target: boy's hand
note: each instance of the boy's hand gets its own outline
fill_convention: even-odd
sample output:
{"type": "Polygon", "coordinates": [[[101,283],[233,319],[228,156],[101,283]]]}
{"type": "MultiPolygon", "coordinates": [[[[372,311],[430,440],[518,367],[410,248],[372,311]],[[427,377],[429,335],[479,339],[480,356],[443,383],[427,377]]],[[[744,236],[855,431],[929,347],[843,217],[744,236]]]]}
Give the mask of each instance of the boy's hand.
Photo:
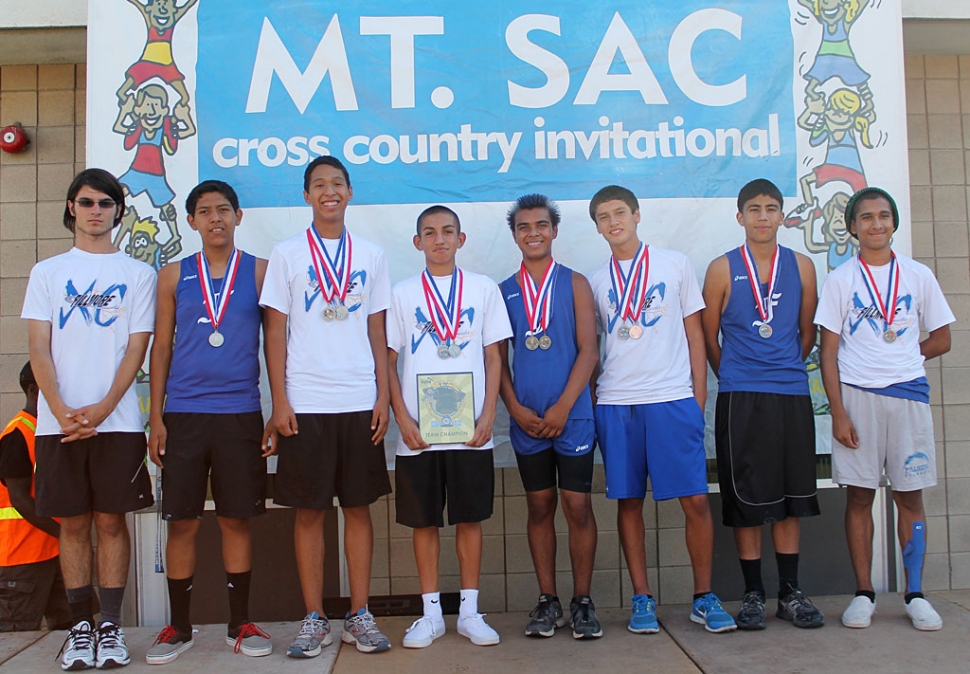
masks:
{"type": "Polygon", "coordinates": [[[495,415],[483,413],[476,423],[475,432],[472,439],[465,443],[470,447],[480,447],[486,443],[491,439],[495,415]]]}
{"type": "Polygon", "coordinates": [[[546,410],[539,425],[537,437],[548,438],[555,438],[560,436],[568,419],[569,412],[570,410],[557,403],[546,410]]]}
{"type": "Polygon", "coordinates": [[[292,407],[287,401],[278,405],[274,404],[273,413],[264,430],[261,447],[263,457],[273,456],[277,451],[278,436],[290,437],[298,433],[298,423],[292,407]]]}
{"type": "Polygon", "coordinates": [[[150,432],[148,442],[149,455],[151,459],[159,468],[163,468],[163,464],[161,458],[165,453],[167,437],[167,430],[161,419],[150,421],[150,432]]]}
{"type": "Polygon", "coordinates": [[[387,398],[382,399],[378,398],[373,411],[371,423],[371,428],[374,432],[371,439],[374,445],[380,444],[384,438],[388,428],[390,416],[389,401],[387,398]]]}
{"type": "Polygon", "coordinates": [[[832,414],[832,421],[833,437],[840,443],[847,448],[856,449],[859,447],[859,442],[857,432],[847,414],[832,414]]]}
{"type": "Polygon", "coordinates": [[[538,435],[540,425],[543,419],[532,410],[522,405],[517,405],[514,411],[510,409],[510,414],[520,428],[529,435],[533,437],[541,437],[538,435]]]}
{"type": "Polygon", "coordinates": [[[425,442],[421,434],[418,426],[414,419],[407,415],[397,417],[399,429],[403,440],[408,448],[413,451],[419,451],[429,448],[429,444],[425,442]]]}

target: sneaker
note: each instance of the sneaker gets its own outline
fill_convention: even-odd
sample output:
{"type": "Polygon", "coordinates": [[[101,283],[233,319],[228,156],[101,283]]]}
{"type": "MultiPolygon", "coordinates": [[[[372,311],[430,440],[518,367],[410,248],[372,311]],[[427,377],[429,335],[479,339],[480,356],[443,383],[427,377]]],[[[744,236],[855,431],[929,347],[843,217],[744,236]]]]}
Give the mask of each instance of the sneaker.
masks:
{"type": "Polygon", "coordinates": [[[775,616],[781,619],[791,621],[795,627],[804,628],[815,628],[824,626],[824,616],[814,605],[810,599],[800,590],[795,588],[789,588],[790,592],[784,597],[778,600],[778,607],[775,616]]]}
{"type": "Polygon", "coordinates": [[[559,599],[549,594],[541,594],[537,605],[530,614],[531,619],[525,630],[525,635],[533,637],[549,637],[553,636],[556,628],[564,627],[567,623],[559,599]]]}
{"type": "Polygon", "coordinates": [[[366,607],[358,610],[357,615],[346,617],[342,637],[343,642],[356,644],[357,651],[364,653],[379,652],[387,650],[391,647],[390,641],[378,628],[373,616],[366,607]]]}
{"type": "Polygon", "coordinates": [[[107,669],[125,666],[130,663],[130,654],[125,642],[124,631],[120,626],[110,622],[104,622],[98,629],[96,644],[97,655],[96,662],[97,669],[107,669]]]}
{"type": "Polygon", "coordinates": [[[875,612],[876,606],[875,602],[864,596],[855,596],[847,608],[843,613],[841,619],[842,624],[846,627],[860,629],[869,627],[871,623],[871,617],[875,612]]]}
{"type": "Polygon", "coordinates": [[[765,629],[765,596],[763,592],[759,591],[746,592],[742,600],[741,608],[736,621],[739,629],[744,630],[761,630],[765,629]]]}
{"type": "Polygon", "coordinates": [[[232,647],[235,653],[242,652],[245,656],[258,657],[270,655],[273,649],[270,635],[253,623],[247,622],[235,629],[229,629],[226,638],[226,643],[232,647]]]}
{"type": "Polygon", "coordinates": [[[90,622],[83,620],[74,625],[70,630],[61,648],[61,669],[66,670],[81,670],[95,667],[96,657],[96,636],[90,622]]]}
{"type": "Polygon", "coordinates": [[[915,629],[923,631],[934,631],[942,629],[942,618],[925,598],[918,597],[913,599],[909,603],[905,605],[906,613],[910,618],[915,629]]]}
{"type": "Polygon", "coordinates": [[[180,654],[193,646],[194,642],[191,634],[180,633],[174,626],[168,625],[160,632],[146,654],[146,664],[155,665],[166,664],[175,660],[180,654]]]}
{"type": "Polygon", "coordinates": [[[656,601],[652,598],[642,594],[640,595],[634,595],[632,599],[632,613],[628,628],[629,631],[637,634],[650,633],[656,633],[660,630],[656,615],[656,601]]]}
{"type": "Polygon", "coordinates": [[[735,630],[737,625],[732,617],[726,612],[717,596],[710,592],[695,600],[694,600],[690,617],[691,621],[704,625],[707,631],[717,633],[735,630]]]}
{"type": "Polygon", "coordinates": [[[292,641],[287,651],[287,656],[295,658],[310,658],[318,656],[321,652],[323,647],[328,646],[332,643],[332,639],[330,623],[325,616],[321,616],[315,611],[309,614],[303,619],[300,631],[296,638],[292,641]]]}
{"type": "Polygon", "coordinates": [[[411,626],[407,629],[403,641],[404,648],[424,648],[431,645],[433,641],[445,633],[446,627],[443,617],[439,616],[435,617],[425,615],[414,621],[411,626]]]}
{"type": "Polygon", "coordinates": [[[574,597],[570,604],[570,621],[575,639],[581,639],[600,638],[603,633],[600,623],[596,616],[594,604],[589,596],[583,595],[574,597]]]}
{"type": "Polygon", "coordinates": [[[481,646],[485,646],[496,645],[500,643],[500,639],[499,634],[484,621],[484,614],[477,613],[463,617],[459,617],[457,623],[457,630],[459,634],[470,639],[473,644],[481,646]]]}

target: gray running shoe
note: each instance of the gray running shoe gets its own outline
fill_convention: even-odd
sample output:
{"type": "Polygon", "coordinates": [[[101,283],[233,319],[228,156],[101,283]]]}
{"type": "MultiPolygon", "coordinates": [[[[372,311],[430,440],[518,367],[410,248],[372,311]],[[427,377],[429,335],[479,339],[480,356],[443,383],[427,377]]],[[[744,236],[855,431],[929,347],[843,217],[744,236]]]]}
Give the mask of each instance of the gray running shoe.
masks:
{"type": "Polygon", "coordinates": [[[601,626],[596,616],[594,604],[589,596],[581,595],[573,598],[570,604],[570,621],[575,639],[588,639],[601,637],[603,633],[601,626]]]}
{"type": "Polygon", "coordinates": [[[809,598],[804,595],[801,590],[794,588],[789,588],[790,592],[784,597],[778,600],[778,605],[776,616],[781,619],[791,621],[796,627],[805,628],[816,628],[824,625],[824,616],[814,605],[809,598]]]}
{"type": "Polygon", "coordinates": [[[387,650],[391,647],[390,641],[378,628],[373,616],[365,606],[355,616],[348,616],[345,620],[342,638],[343,642],[355,644],[358,651],[364,653],[380,652],[387,650]]]}
{"type": "Polygon", "coordinates": [[[738,629],[745,630],[761,630],[765,629],[765,596],[763,592],[757,591],[746,592],[742,600],[741,609],[737,617],[737,621],[738,629]]]}
{"type": "Polygon", "coordinates": [[[146,654],[146,664],[155,665],[166,664],[175,660],[180,654],[194,645],[192,635],[179,632],[174,626],[170,625],[163,628],[146,654]]]}
{"type": "Polygon", "coordinates": [[[554,635],[556,628],[564,627],[567,623],[563,613],[562,607],[559,599],[552,594],[541,594],[538,601],[537,605],[530,614],[531,619],[525,630],[525,635],[533,637],[550,637],[554,635]]]}
{"type": "Polygon", "coordinates": [[[332,644],[332,638],[330,624],[325,616],[321,616],[315,611],[309,614],[303,619],[300,631],[289,647],[287,653],[288,657],[301,658],[310,658],[318,656],[324,647],[332,644]]]}

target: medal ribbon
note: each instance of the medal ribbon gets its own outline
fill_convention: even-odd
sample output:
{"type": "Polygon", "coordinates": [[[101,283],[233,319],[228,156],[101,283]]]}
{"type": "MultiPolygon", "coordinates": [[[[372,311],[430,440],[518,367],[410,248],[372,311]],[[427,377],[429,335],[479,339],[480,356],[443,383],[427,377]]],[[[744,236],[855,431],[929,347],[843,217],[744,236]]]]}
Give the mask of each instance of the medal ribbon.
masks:
{"type": "Polygon", "coordinates": [[[631,320],[634,324],[639,322],[646,294],[649,269],[649,248],[642,243],[633,259],[628,276],[624,277],[618,261],[612,255],[610,270],[614,294],[619,299],[618,310],[621,320],[631,320]]]}
{"type": "Polygon", "coordinates": [[[756,303],[757,309],[763,323],[769,323],[773,316],[772,300],[780,266],[777,245],[772,257],[767,297],[762,296],[757,268],[746,244],[739,248],[747,271],[752,292],[756,303]]]}
{"type": "Polygon", "coordinates": [[[335,256],[336,263],[330,257],[317,230],[311,225],[307,231],[307,236],[311,258],[317,277],[320,290],[325,302],[333,303],[335,299],[342,305],[349,289],[350,270],[352,263],[352,242],[349,233],[345,228],[340,238],[335,256]]]}
{"type": "Polygon", "coordinates": [[[200,282],[205,308],[214,330],[217,330],[226,312],[238,269],[238,262],[239,258],[238,251],[234,248],[228,261],[223,286],[217,303],[215,299],[207,260],[203,252],[197,253],[197,264],[199,272],[198,276],[200,282]]]}
{"type": "Polygon", "coordinates": [[[896,255],[892,252],[889,273],[889,286],[887,290],[887,297],[891,297],[892,301],[889,306],[893,311],[888,311],[882,296],[879,291],[874,277],[870,268],[860,255],[858,257],[864,281],[871,298],[881,312],[887,326],[892,326],[898,297],[899,279],[899,268],[896,262],[896,255]]]}
{"type": "Polygon", "coordinates": [[[523,263],[520,268],[520,273],[522,280],[522,295],[527,319],[532,333],[535,334],[546,331],[551,320],[553,287],[558,268],[554,260],[550,258],[550,262],[545,271],[540,285],[537,287],[523,263]]]}
{"type": "Polygon", "coordinates": [[[457,337],[462,309],[463,279],[463,274],[459,268],[455,267],[451,282],[449,301],[445,302],[430,271],[426,268],[422,275],[422,284],[427,305],[435,331],[442,342],[455,341],[457,337]]]}

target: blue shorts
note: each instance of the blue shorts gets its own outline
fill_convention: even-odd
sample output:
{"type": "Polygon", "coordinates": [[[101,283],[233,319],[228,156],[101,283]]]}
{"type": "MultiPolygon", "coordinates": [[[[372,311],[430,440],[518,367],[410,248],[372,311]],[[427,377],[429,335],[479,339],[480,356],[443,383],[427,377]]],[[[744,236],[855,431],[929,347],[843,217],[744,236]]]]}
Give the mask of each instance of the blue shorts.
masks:
{"type": "Polygon", "coordinates": [[[676,401],[636,405],[597,405],[594,411],[596,431],[604,461],[607,497],[611,499],[645,498],[648,474],[650,476],[655,501],[708,493],[704,439],[705,417],[692,397],[676,401]]]}
{"type": "Polygon", "coordinates": [[[585,419],[567,420],[562,433],[558,438],[536,438],[529,435],[518,426],[514,420],[510,419],[510,427],[509,431],[511,443],[516,453],[524,455],[530,455],[539,453],[552,447],[558,454],[565,456],[579,456],[592,451],[595,443],[595,426],[593,420],[585,419]]]}

